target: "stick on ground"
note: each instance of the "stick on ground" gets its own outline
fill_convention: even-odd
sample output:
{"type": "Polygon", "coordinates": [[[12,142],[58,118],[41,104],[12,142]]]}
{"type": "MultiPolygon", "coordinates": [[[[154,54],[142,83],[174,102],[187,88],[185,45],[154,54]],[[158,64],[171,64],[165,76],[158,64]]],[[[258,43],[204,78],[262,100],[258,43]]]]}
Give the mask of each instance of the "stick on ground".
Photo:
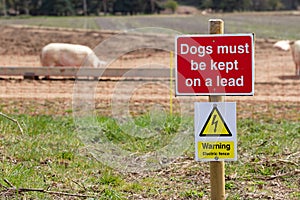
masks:
{"type": "Polygon", "coordinates": [[[12,122],[16,123],[21,133],[23,134],[23,130],[19,122],[17,122],[19,121],[15,119],[10,117],[5,114],[1,112],[0,111],[0,115],[6,118],[7,119],[11,120],[12,122]]]}
{"type": "Polygon", "coordinates": [[[51,191],[39,188],[18,188],[16,187],[6,179],[3,181],[11,187],[7,187],[3,185],[0,182],[0,186],[1,186],[5,189],[1,191],[0,192],[0,196],[1,194],[3,195],[10,196],[15,194],[19,194],[27,192],[37,192],[46,193],[54,195],[67,196],[81,197],[86,198],[95,198],[96,196],[91,195],[79,194],[75,193],[71,193],[55,191],[51,191]]]}

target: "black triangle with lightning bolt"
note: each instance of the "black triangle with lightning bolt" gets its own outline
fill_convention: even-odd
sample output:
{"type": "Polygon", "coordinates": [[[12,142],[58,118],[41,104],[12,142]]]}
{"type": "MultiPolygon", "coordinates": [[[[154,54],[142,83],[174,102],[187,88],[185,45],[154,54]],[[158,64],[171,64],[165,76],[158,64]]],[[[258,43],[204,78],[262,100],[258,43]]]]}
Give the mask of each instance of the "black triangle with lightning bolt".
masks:
{"type": "Polygon", "coordinates": [[[212,136],[214,137],[218,136],[227,137],[233,136],[222,116],[217,107],[217,105],[214,105],[213,108],[208,117],[199,135],[201,137],[208,137],[212,136]]]}

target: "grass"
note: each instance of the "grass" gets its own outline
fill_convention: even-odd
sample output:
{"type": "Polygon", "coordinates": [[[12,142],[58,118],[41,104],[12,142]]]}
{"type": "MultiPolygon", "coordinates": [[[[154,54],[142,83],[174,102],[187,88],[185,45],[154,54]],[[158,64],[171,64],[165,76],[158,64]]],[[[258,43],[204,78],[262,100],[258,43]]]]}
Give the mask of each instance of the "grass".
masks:
{"type": "MultiPolygon", "coordinates": [[[[90,196],[90,199],[139,199],[143,198],[156,199],[167,199],[171,198],[186,199],[209,198],[209,174],[208,163],[198,163],[193,161],[194,152],[193,141],[193,132],[188,133],[190,145],[179,159],[162,169],[140,173],[122,173],[104,164],[90,155],[89,151],[78,136],[78,128],[71,117],[65,116],[33,115],[13,115],[24,127],[24,134],[21,134],[15,124],[4,118],[0,117],[0,148],[1,162],[0,181],[1,185],[0,189],[2,198],[13,199],[58,199],[63,197],[69,199],[81,199],[77,195],[83,195],[90,196]],[[38,192],[5,193],[5,187],[11,187],[3,180],[8,180],[15,188],[41,188],[47,191],[63,192],[76,195],[75,197],[38,192]]],[[[298,121],[245,118],[238,120],[238,162],[226,162],[226,192],[229,199],[283,198],[288,199],[299,199],[299,176],[295,175],[299,172],[299,145],[300,126],[298,121]]],[[[194,125],[191,118],[186,119],[176,116],[164,116],[164,121],[158,113],[152,116],[145,114],[135,118],[133,122],[125,122],[121,124],[114,119],[107,117],[96,117],[100,128],[95,129],[100,139],[105,136],[106,140],[118,145],[128,151],[142,154],[160,149],[171,141],[178,131],[194,125]],[[146,137],[140,137],[141,132],[151,134],[146,137]]]]}
{"type": "Polygon", "coordinates": [[[171,29],[186,34],[208,34],[208,20],[218,18],[223,19],[225,23],[225,33],[255,33],[256,37],[261,38],[288,39],[298,39],[300,36],[298,29],[298,24],[299,16],[289,12],[245,12],[243,13],[220,13],[204,15],[148,15],[126,16],[77,17],[22,17],[0,18],[0,24],[16,24],[27,25],[44,26],[70,28],[92,29],[125,30],[146,27],[157,27],[171,29]]]}
{"type": "Polygon", "coordinates": [[[94,17],[62,17],[44,16],[34,17],[28,16],[24,17],[19,17],[2,18],[0,24],[7,24],[28,25],[34,26],[49,27],[55,27],[68,28],[87,29],[100,29],[100,28],[96,22],[94,17]]]}

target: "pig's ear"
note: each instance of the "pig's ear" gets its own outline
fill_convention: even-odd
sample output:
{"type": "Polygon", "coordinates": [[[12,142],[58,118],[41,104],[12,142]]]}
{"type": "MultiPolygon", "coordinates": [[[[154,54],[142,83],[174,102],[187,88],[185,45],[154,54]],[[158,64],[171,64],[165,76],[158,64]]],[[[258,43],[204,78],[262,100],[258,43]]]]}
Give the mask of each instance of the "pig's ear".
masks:
{"type": "Polygon", "coordinates": [[[273,47],[278,48],[282,50],[286,51],[290,50],[290,41],[288,40],[281,40],[283,41],[279,41],[274,44],[273,47]]]}

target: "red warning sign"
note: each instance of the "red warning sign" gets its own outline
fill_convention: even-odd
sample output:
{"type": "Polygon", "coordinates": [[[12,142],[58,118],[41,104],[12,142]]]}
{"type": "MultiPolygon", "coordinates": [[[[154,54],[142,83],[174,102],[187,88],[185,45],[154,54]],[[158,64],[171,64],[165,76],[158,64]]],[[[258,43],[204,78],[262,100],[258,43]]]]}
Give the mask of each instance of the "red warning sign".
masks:
{"type": "Polygon", "coordinates": [[[189,35],[177,36],[176,41],[176,94],[179,95],[254,95],[254,43],[253,34],[225,34],[223,35],[189,35]]]}

